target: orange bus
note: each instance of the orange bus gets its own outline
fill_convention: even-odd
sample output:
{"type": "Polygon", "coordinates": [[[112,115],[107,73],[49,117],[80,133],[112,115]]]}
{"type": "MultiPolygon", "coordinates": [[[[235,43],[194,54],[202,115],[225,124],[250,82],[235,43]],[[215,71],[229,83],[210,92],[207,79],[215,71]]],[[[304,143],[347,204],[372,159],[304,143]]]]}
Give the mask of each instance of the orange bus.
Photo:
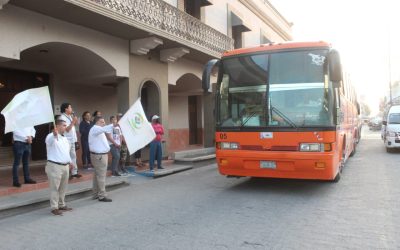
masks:
{"type": "Polygon", "coordinates": [[[208,62],[203,71],[203,89],[209,92],[211,73],[218,69],[215,104],[216,156],[219,172],[223,175],[234,177],[250,176],[256,177],[288,178],[329,180],[337,182],[341,176],[342,169],[347,159],[355,153],[359,135],[358,116],[360,111],[355,92],[347,75],[343,73],[339,53],[326,42],[286,42],[284,43],[273,43],[225,52],[220,60],[215,59],[208,62]]]}

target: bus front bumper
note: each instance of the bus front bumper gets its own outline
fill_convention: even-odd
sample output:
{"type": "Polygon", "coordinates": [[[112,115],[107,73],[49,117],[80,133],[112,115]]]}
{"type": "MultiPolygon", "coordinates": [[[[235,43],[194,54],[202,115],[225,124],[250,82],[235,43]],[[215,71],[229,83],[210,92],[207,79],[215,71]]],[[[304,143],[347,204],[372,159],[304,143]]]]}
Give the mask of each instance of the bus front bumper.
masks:
{"type": "Polygon", "coordinates": [[[264,152],[225,150],[217,150],[216,155],[219,171],[222,175],[233,176],[269,177],[274,178],[305,179],[333,180],[338,172],[339,160],[334,158],[334,152],[276,152],[264,152]]]}

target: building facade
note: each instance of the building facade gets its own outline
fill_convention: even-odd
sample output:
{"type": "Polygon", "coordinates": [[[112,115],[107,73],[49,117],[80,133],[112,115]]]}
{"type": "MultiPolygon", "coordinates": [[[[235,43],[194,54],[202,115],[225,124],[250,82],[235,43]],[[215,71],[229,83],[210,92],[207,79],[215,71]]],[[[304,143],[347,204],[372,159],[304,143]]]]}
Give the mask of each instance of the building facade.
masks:
{"type": "MultiPolygon", "coordinates": [[[[212,93],[204,93],[201,87],[201,77],[204,64],[210,59],[219,58],[224,51],[236,48],[254,46],[264,43],[291,40],[291,24],[267,1],[261,0],[80,0],[0,0],[0,111],[9,102],[16,93],[29,88],[49,85],[56,113],[61,103],[66,102],[73,104],[76,115],[80,116],[85,111],[101,111],[106,118],[119,112],[123,113],[140,97],[146,113],[150,118],[153,114],[158,114],[166,130],[164,147],[166,155],[186,149],[213,146],[213,100],[212,93]]],[[[40,159],[45,157],[44,143],[39,140],[49,132],[49,125],[38,126],[38,138],[34,146],[33,159],[40,159]]],[[[3,149],[10,146],[10,135],[4,135],[4,120],[0,117],[0,139],[3,149]]]]}

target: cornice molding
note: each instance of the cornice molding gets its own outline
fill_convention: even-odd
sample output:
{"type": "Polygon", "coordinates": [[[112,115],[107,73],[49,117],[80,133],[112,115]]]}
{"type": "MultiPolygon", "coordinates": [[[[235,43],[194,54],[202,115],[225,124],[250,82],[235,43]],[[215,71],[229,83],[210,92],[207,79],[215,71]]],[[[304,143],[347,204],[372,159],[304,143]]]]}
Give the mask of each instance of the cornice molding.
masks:
{"type": "MultiPolygon", "coordinates": [[[[257,5],[253,0],[239,0],[240,4],[241,3],[252,12],[265,23],[270,26],[272,30],[273,30],[284,39],[287,40],[293,40],[292,35],[287,32],[277,23],[270,17],[260,10],[260,9],[257,5]]],[[[269,6],[273,12],[275,12],[279,18],[282,18],[282,21],[290,27],[291,25],[273,6],[269,4],[269,6]]]]}

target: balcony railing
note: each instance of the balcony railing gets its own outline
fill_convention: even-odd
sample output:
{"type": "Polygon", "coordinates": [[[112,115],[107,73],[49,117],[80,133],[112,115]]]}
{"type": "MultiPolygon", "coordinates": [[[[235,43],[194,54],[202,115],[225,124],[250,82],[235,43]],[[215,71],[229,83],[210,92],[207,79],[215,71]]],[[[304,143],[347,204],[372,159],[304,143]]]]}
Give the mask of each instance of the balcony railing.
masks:
{"type": "Polygon", "coordinates": [[[87,0],[94,2],[103,7],[118,13],[131,19],[143,25],[144,27],[148,26],[165,34],[169,37],[173,36],[172,39],[179,38],[209,50],[215,55],[221,55],[224,51],[233,49],[233,39],[225,35],[203,23],[199,20],[161,0],[87,0]]]}

